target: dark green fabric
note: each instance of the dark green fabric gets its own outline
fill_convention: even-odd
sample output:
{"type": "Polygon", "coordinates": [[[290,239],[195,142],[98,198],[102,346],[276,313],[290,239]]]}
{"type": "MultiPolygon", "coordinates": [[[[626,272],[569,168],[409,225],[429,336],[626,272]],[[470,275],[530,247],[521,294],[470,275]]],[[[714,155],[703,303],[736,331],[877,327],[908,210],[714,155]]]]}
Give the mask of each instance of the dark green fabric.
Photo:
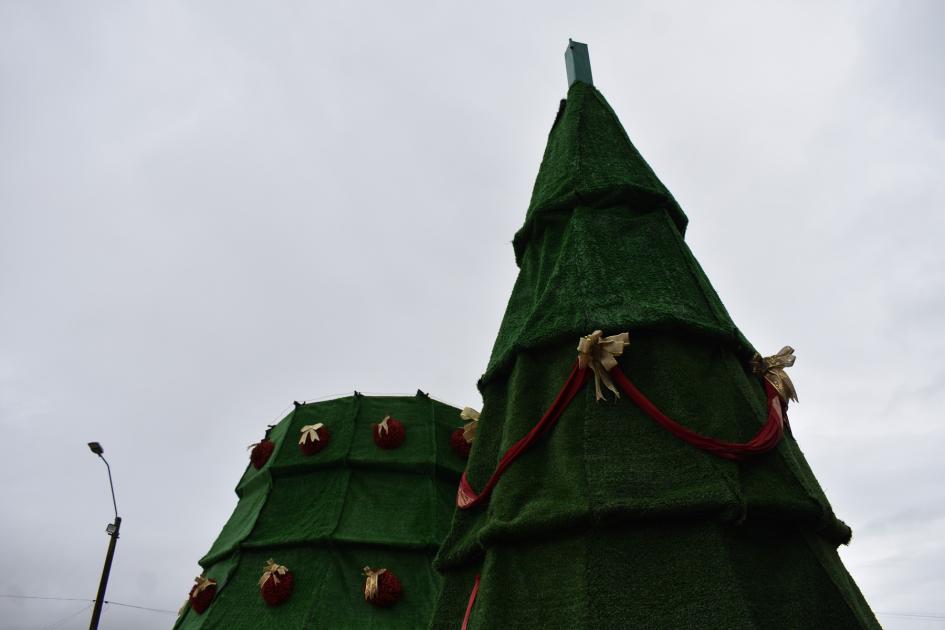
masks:
{"type": "Polygon", "coordinates": [[[735,352],[747,359],[754,351],[740,334],[705,275],[665,212],[656,207],[631,210],[624,206],[597,208],[579,206],[568,217],[548,224],[541,239],[530,246],[520,263],[520,271],[496,340],[488,368],[480,383],[485,383],[507,368],[517,352],[564,340],[576,346],[578,337],[596,329],[688,329],[729,342],[735,352]]]}
{"type": "MultiPolygon", "coordinates": [[[[724,628],[870,628],[879,627],[836,554],[835,547],[850,540],[850,529],[837,519],[789,431],[775,451],[742,463],[719,459],[677,439],[625,398],[596,402],[592,383],[576,396],[553,429],[506,470],[486,505],[457,512],[436,561],[446,577],[431,627],[458,628],[475,573],[482,572],[482,582],[471,629],[724,628]]],[[[520,270],[486,373],[479,383],[485,404],[466,472],[473,489],[481,489],[505,451],[533,427],[562,387],[575,361],[578,337],[600,328],[607,334],[630,331],[630,343],[619,363],[624,372],[664,412],[694,430],[724,440],[747,441],[766,418],[764,387],[746,366],[753,348],[740,334],[682,238],[681,224],[669,198],[649,178],[641,183],[652,194],[627,196],[621,187],[629,154],[639,173],[649,173],[598,92],[588,85],[575,84],[550,136],[529,215],[515,242],[520,270]],[[559,181],[595,192],[594,199],[555,190],[559,181]],[[546,198],[560,199],[553,212],[545,210],[546,198]],[[601,172],[588,173],[588,161],[601,172]]]]}
{"type": "Polygon", "coordinates": [[[456,409],[419,393],[412,397],[350,397],[299,406],[269,432],[277,447],[268,463],[258,472],[250,465],[237,487],[239,504],[208,553],[200,562],[209,577],[218,580],[218,597],[202,616],[188,610],[178,621],[178,628],[314,628],[419,628],[428,621],[441,580],[430,563],[449,526],[457,480],[466,462],[450,449],[449,434],[463,424],[456,409]],[[391,610],[379,611],[363,601],[363,566],[386,567],[399,576],[408,595],[391,610]],[[257,581],[269,557],[292,570],[297,584],[289,603],[270,610],[260,598],[257,581]],[[402,448],[387,451],[374,445],[372,424],[380,422],[388,414],[404,423],[407,436],[402,448]],[[303,456],[297,444],[302,426],[323,422],[332,434],[329,444],[314,456],[303,456]]]}
{"type": "Polygon", "coordinates": [[[215,600],[202,616],[189,610],[176,627],[189,630],[274,629],[296,630],[313,629],[347,630],[396,629],[413,630],[424,627],[428,621],[440,584],[440,578],[429,568],[433,552],[360,545],[327,545],[258,550],[243,550],[226,586],[220,589],[215,600]],[[391,567],[402,581],[404,598],[390,609],[378,609],[364,601],[362,567],[367,565],[391,567]],[[258,580],[269,557],[293,570],[294,588],[292,596],[282,605],[269,608],[259,594],[258,580]]]}
{"type": "MultiPolygon", "coordinates": [[[[697,629],[752,630],[817,628],[834,629],[878,627],[843,568],[834,549],[817,540],[822,549],[815,552],[803,534],[795,528],[762,521],[741,526],[679,521],[652,522],[595,527],[579,534],[493,547],[480,568],[481,584],[470,621],[470,628],[591,628],[595,630],[652,629],[697,629]],[[847,582],[843,589],[835,585],[825,565],[839,568],[847,582]]],[[[468,569],[449,576],[438,600],[437,613],[430,627],[434,630],[458,630],[475,574],[468,569]]]]}
{"type": "Polygon", "coordinates": [[[594,87],[577,81],[569,90],[567,100],[563,100],[551,131],[524,224],[515,237],[516,257],[520,259],[529,240],[541,232],[544,222],[581,205],[605,207],[621,203],[633,206],[664,207],[680,232],[684,233],[688,220],[675,200],[632,144],[612,108],[594,87]]]}

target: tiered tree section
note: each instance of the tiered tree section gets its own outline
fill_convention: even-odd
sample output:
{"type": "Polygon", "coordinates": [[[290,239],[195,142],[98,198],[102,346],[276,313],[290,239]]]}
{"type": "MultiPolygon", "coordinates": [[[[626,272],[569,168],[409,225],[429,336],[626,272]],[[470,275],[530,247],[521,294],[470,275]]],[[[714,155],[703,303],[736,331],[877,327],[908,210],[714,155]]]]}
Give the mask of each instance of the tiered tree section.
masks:
{"type": "Polygon", "coordinates": [[[288,628],[334,629],[375,627],[413,629],[426,626],[441,582],[430,563],[448,528],[457,481],[466,461],[451,448],[452,433],[463,424],[458,410],[419,393],[412,397],[371,397],[359,395],[299,406],[267,433],[273,448],[267,459],[255,448],[253,460],[236,489],[240,502],[200,565],[205,569],[203,587],[185,607],[175,627],[182,630],[288,628]],[[400,430],[403,439],[388,439],[400,430]]]}

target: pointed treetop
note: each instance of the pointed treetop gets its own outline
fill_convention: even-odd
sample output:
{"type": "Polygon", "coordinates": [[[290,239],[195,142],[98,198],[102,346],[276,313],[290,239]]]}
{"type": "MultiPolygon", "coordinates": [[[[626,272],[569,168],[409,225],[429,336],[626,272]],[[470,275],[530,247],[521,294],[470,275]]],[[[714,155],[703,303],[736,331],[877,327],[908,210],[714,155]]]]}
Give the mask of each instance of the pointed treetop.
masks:
{"type": "Polygon", "coordinates": [[[521,258],[525,246],[541,217],[572,210],[579,206],[605,208],[620,203],[630,212],[661,208],[665,210],[676,225],[680,233],[684,234],[687,220],[682,210],[631,142],[616,115],[597,89],[580,79],[572,84],[553,124],[531,198],[524,225],[514,239],[517,259],[521,258]]]}
{"type": "Polygon", "coordinates": [[[569,87],[577,81],[580,81],[589,85],[593,85],[592,76],[587,45],[583,43],[577,42],[569,39],[569,44],[565,54],[566,68],[569,87]]]}

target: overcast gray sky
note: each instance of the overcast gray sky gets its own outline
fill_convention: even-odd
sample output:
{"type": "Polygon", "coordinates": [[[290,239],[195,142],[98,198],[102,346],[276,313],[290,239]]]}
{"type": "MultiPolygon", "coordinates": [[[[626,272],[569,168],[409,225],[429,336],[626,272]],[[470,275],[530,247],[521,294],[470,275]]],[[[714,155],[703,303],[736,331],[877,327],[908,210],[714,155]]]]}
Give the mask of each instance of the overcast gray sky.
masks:
{"type": "MultiPolygon", "coordinates": [[[[104,467],[84,445],[101,440],[114,470],[123,528],[109,590],[110,600],[174,611],[182,603],[204,554],[236,503],[233,489],[247,462],[246,448],[296,400],[364,391],[412,394],[418,387],[458,406],[481,404],[474,383],[485,366],[516,272],[510,240],[523,219],[549,128],[566,87],[563,54],[569,36],[589,43],[594,77],[635,143],[690,216],[689,242],[739,327],[764,352],[792,344],[799,357],[792,374],[802,403],[792,408],[792,427],[838,514],[855,529],[843,559],[887,629],[945,628],[945,465],[943,461],[945,237],[945,2],[540,2],[524,3],[70,2],[0,0],[0,426],[6,446],[0,464],[1,594],[94,598],[112,509],[104,467]]],[[[54,625],[86,604],[0,598],[0,629],[83,628],[89,611],[54,625]]],[[[102,628],[168,628],[175,615],[109,607],[102,628]]]]}

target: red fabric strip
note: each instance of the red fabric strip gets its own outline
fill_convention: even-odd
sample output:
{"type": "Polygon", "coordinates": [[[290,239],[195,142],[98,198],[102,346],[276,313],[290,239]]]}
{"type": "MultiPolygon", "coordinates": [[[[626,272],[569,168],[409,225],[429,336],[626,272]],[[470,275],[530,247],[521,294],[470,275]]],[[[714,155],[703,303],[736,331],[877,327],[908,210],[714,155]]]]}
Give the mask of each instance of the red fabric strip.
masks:
{"type": "Polygon", "coordinates": [[[504,453],[495,470],[481,491],[477,493],[470,485],[465,471],[462,476],[457,491],[456,504],[461,509],[466,509],[478,504],[486,499],[508,466],[513,462],[539,438],[553,427],[576,394],[583,386],[587,379],[588,370],[579,368],[576,362],[568,379],[552,404],[534,427],[522,438],[515,443],[504,453]]]}
{"type": "Polygon", "coordinates": [[[461,630],[467,630],[468,623],[470,618],[473,606],[478,592],[480,581],[480,576],[478,573],[475,577],[474,585],[471,591],[462,625],[461,630]]]}
{"type": "Polygon", "coordinates": [[[763,381],[767,395],[768,405],[767,421],[753,438],[743,443],[721,441],[701,435],[689,429],[670,418],[663,413],[637,389],[617,366],[610,371],[611,378],[627,396],[655,421],[679,438],[701,449],[727,459],[740,460],[746,456],[766,452],[776,447],[783,434],[785,417],[781,402],[776,390],[765,380],[763,381]]]}

